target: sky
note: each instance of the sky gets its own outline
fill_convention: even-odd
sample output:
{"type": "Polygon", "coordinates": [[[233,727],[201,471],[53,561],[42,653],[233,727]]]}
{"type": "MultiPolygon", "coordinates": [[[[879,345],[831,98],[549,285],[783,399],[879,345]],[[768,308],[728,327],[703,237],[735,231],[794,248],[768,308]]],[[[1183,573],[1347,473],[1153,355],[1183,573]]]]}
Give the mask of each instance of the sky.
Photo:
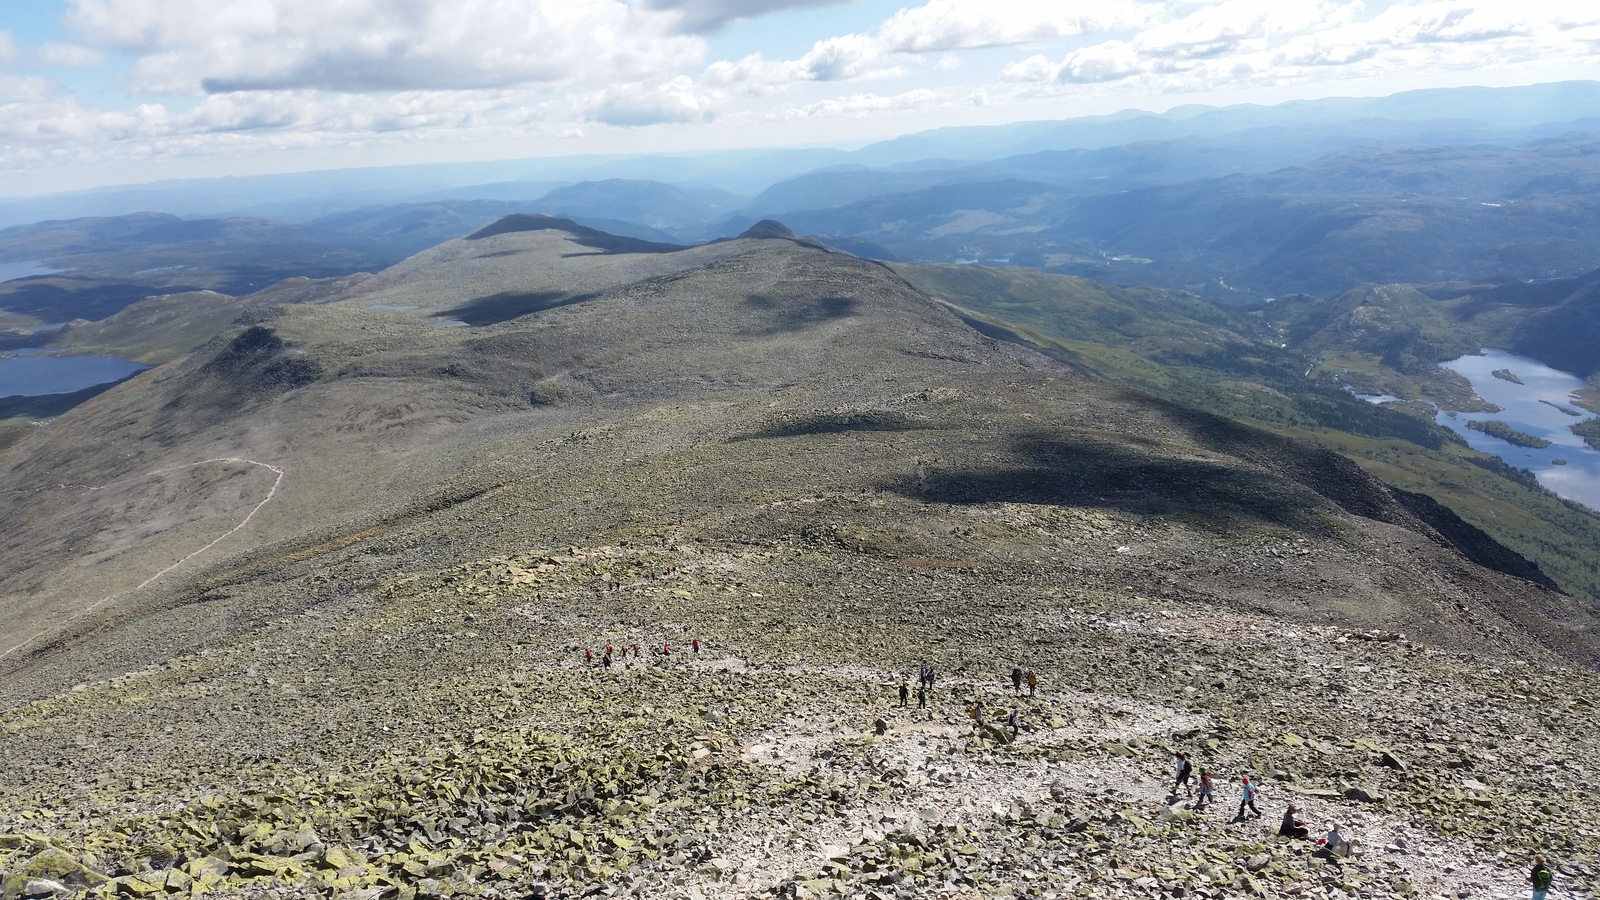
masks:
{"type": "Polygon", "coordinates": [[[1160,112],[1184,104],[1269,103],[1330,96],[1378,96],[1421,87],[1504,86],[1596,77],[1600,70],[1600,2],[1593,0],[981,0],[632,0],[0,0],[0,197],[165,179],[430,162],[783,146],[851,146],[928,128],[1074,117],[1134,108],[1160,112]]]}

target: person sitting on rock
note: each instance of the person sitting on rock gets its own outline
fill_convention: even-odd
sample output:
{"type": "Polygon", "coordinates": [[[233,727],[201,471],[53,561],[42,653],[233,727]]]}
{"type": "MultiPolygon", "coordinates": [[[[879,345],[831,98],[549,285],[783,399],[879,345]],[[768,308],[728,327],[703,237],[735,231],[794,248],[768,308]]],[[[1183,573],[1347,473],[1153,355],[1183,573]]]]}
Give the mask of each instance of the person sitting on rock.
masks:
{"type": "Polygon", "coordinates": [[[1297,807],[1291,802],[1287,807],[1278,834],[1287,837],[1302,839],[1309,837],[1309,827],[1296,816],[1297,807]]]}
{"type": "Polygon", "coordinates": [[[1324,848],[1330,856],[1341,857],[1348,857],[1353,849],[1350,841],[1342,835],[1340,823],[1334,823],[1322,842],[1324,848]]]}

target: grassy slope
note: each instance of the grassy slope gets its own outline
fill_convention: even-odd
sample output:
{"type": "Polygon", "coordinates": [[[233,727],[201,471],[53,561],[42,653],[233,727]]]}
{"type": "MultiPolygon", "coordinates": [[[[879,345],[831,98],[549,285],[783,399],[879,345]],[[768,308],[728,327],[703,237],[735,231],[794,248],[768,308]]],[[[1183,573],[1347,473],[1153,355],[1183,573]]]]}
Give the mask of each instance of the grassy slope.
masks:
{"type": "MultiPolygon", "coordinates": [[[[1272,325],[1258,324],[1254,344],[1224,343],[1217,335],[1250,333],[1250,316],[1236,315],[1179,292],[1105,286],[1086,280],[1025,270],[946,266],[898,266],[897,271],[921,289],[982,316],[1019,324],[1023,336],[1055,349],[1117,381],[1155,395],[1319,443],[1345,454],[1391,485],[1428,494],[1512,549],[1534,561],[1567,591],[1600,604],[1600,514],[1554,496],[1487,455],[1445,439],[1433,447],[1379,433],[1370,423],[1336,421],[1344,408],[1314,409],[1292,392],[1315,386],[1301,374],[1314,369],[1316,358],[1268,344],[1272,325]],[[1211,353],[1192,353],[1198,344],[1210,345],[1211,353]]],[[[1385,335],[1401,334],[1412,339],[1398,342],[1399,352],[1414,358],[1416,347],[1463,337],[1447,329],[1421,329],[1421,336],[1390,325],[1387,315],[1369,311],[1367,341],[1323,339],[1328,350],[1355,355],[1381,347],[1385,335]]],[[[1335,314],[1347,319],[1366,304],[1402,305],[1416,298],[1378,291],[1376,296],[1352,292],[1335,314]]],[[[1333,322],[1319,326],[1295,315],[1306,338],[1314,338],[1333,322]]]]}

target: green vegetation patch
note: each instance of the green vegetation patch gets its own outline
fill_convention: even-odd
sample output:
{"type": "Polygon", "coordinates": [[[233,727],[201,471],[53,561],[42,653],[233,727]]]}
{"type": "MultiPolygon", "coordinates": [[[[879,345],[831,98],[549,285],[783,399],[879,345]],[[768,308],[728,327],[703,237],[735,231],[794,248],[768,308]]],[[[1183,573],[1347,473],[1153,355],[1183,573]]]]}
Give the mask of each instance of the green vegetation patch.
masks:
{"type": "Polygon", "coordinates": [[[1573,433],[1584,439],[1585,443],[1593,449],[1600,450],[1600,418],[1592,418],[1569,426],[1573,433]]]}
{"type": "Polygon", "coordinates": [[[1464,424],[1468,428],[1479,431],[1517,446],[1540,449],[1550,446],[1552,441],[1517,430],[1505,422],[1497,420],[1470,420],[1464,424]]]}

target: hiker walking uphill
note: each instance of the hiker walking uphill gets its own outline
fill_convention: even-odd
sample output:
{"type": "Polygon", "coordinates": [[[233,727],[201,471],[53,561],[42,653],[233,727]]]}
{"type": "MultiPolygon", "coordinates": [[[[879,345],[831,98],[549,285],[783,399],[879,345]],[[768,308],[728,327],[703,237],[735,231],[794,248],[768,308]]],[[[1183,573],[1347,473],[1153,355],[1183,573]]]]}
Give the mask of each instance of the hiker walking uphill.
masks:
{"type": "Polygon", "coordinates": [[[1262,814],[1256,805],[1256,801],[1260,795],[1259,789],[1252,783],[1247,775],[1242,777],[1241,782],[1242,790],[1238,818],[1242,822],[1246,816],[1245,811],[1247,807],[1255,814],[1256,818],[1261,818],[1262,814]]]}
{"type": "Polygon", "coordinates": [[[909,693],[909,685],[908,681],[903,679],[899,685],[898,689],[899,705],[903,708],[908,707],[909,693]]]}
{"type": "Polygon", "coordinates": [[[1192,765],[1184,753],[1178,751],[1175,755],[1175,778],[1172,791],[1172,796],[1177,797],[1180,787],[1183,791],[1186,798],[1192,796],[1190,781],[1192,771],[1192,765]]]}
{"type": "Polygon", "coordinates": [[[1031,697],[1035,696],[1036,691],[1039,681],[1037,673],[1030,667],[1026,673],[1026,682],[1028,686],[1028,696],[1031,697]]]}
{"type": "Polygon", "coordinates": [[[1214,788],[1212,776],[1206,766],[1200,766],[1198,770],[1199,792],[1198,798],[1193,808],[1197,811],[1201,810],[1209,803],[1214,802],[1214,788]]]}
{"type": "Polygon", "coordinates": [[[1024,674],[1021,666],[1014,666],[1011,672],[1011,679],[1014,690],[1014,696],[1020,697],[1024,674]]]}

